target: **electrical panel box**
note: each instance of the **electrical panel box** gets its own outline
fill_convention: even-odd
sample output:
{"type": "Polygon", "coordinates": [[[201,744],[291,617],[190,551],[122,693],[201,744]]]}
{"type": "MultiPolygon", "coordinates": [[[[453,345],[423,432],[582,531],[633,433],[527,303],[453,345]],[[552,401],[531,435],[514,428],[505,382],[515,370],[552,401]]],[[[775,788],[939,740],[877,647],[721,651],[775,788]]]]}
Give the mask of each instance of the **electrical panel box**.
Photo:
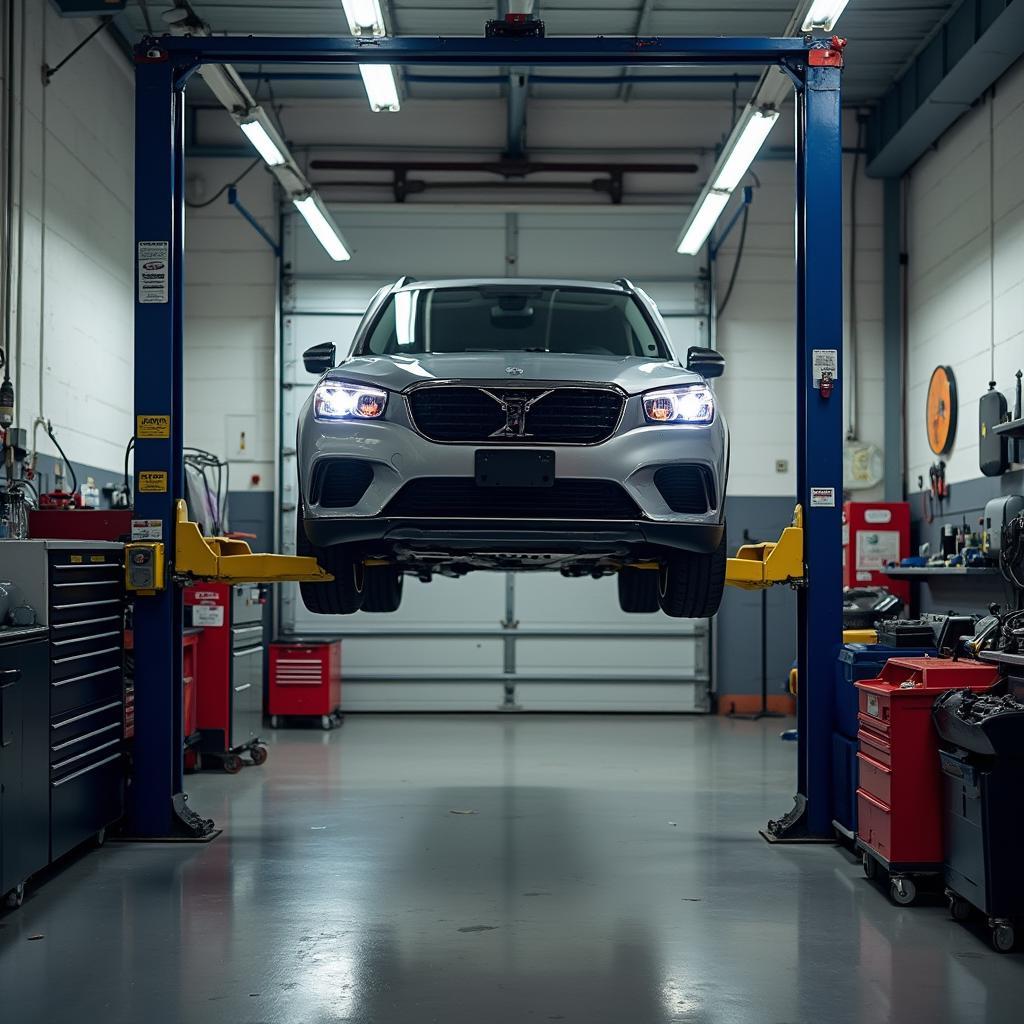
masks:
{"type": "Polygon", "coordinates": [[[164,560],[164,544],[159,542],[137,542],[126,545],[125,569],[126,577],[126,590],[138,592],[163,590],[165,586],[164,560]]]}
{"type": "Polygon", "coordinates": [[[907,502],[882,502],[850,501],[843,505],[843,583],[845,587],[883,586],[906,603],[910,601],[910,583],[905,580],[893,580],[883,571],[887,563],[897,562],[910,554],[910,510],[907,502]]]}

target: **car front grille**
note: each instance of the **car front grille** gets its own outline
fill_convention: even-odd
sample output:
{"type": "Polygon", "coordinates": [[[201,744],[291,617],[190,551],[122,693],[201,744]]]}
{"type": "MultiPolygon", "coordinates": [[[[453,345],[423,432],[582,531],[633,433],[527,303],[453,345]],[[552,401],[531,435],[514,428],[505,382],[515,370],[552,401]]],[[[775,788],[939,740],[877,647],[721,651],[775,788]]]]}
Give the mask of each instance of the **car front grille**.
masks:
{"type": "Polygon", "coordinates": [[[713,487],[709,472],[705,467],[693,465],[664,466],[654,473],[655,484],[669,508],[676,513],[706,514],[713,503],[713,487]]]}
{"type": "Polygon", "coordinates": [[[441,477],[417,479],[406,483],[384,509],[384,517],[559,520],[587,521],[636,519],[642,517],[639,508],[622,486],[612,481],[581,479],[557,479],[551,487],[479,487],[473,478],[441,477]]]}
{"type": "Polygon", "coordinates": [[[313,502],[327,508],[351,508],[361,500],[373,479],[373,468],[367,461],[355,459],[332,459],[318,463],[313,474],[310,497],[313,502]]]}
{"type": "Polygon", "coordinates": [[[416,429],[431,440],[454,443],[598,444],[611,436],[620,418],[624,400],[621,394],[609,388],[586,387],[510,388],[499,385],[492,388],[465,386],[438,386],[417,388],[408,394],[410,412],[416,429]]]}

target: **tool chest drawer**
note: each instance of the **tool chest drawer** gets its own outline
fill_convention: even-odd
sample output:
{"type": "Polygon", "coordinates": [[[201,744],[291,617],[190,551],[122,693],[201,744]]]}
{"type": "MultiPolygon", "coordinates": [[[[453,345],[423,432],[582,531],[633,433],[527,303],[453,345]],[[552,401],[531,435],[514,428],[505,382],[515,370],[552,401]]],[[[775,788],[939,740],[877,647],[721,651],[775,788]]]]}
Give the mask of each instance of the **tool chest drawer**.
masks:
{"type": "Polygon", "coordinates": [[[859,780],[860,786],[866,792],[888,805],[891,801],[892,789],[892,770],[862,752],[858,752],[857,757],[859,764],[859,780]]]}
{"type": "Polygon", "coordinates": [[[51,859],[56,859],[94,836],[102,829],[122,816],[124,808],[124,777],[123,754],[111,748],[94,752],[80,760],[73,770],[68,770],[51,779],[51,859]]]}
{"type": "Polygon", "coordinates": [[[858,837],[887,861],[892,860],[892,810],[887,804],[868,793],[861,787],[857,789],[858,810],[858,837]]]}
{"type": "Polygon", "coordinates": [[[860,748],[874,760],[887,767],[891,767],[892,761],[891,746],[886,738],[866,728],[862,728],[857,734],[857,738],[860,748]]]}
{"type": "Polygon", "coordinates": [[[58,774],[75,770],[91,754],[115,747],[119,748],[123,726],[123,701],[118,699],[64,716],[57,716],[50,721],[50,757],[51,771],[58,774]]]}

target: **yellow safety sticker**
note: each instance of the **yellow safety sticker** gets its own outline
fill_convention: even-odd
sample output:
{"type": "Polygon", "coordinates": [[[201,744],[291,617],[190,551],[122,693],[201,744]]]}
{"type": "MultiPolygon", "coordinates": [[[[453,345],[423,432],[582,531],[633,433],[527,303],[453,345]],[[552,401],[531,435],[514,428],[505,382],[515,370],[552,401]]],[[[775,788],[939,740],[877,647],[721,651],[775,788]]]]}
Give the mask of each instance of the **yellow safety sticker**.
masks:
{"type": "Polygon", "coordinates": [[[106,556],[102,555],[90,555],[90,562],[95,563],[102,563],[106,561],[106,556]]]}
{"type": "Polygon", "coordinates": [[[168,488],[168,474],[165,472],[149,471],[141,471],[139,474],[139,480],[138,489],[142,492],[154,493],[167,492],[168,488]]]}
{"type": "Polygon", "coordinates": [[[139,414],[136,418],[137,422],[136,429],[136,438],[151,439],[166,439],[170,437],[170,425],[171,419],[169,415],[139,414]]]}
{"type": "Polygon", "coordinates": [[[76,564],[83,562],[83,556],[79,555],[74,555],[74,554],[69,557],[70,562],[76,564]]]}

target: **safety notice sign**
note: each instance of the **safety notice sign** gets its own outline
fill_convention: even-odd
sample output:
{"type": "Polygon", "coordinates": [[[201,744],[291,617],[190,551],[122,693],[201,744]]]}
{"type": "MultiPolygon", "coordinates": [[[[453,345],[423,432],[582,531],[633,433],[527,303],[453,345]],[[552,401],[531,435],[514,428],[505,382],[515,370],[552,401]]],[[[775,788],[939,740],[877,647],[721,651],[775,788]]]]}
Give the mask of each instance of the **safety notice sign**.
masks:
{"type": "Polygon", "coordinates": [[[137,246],[138,302],[143,304],[164,303],[169,302],[169,241],[140,241],[137,246]]]}
{"type": "Polygon", "coordinates": [[[168,473],[159,471],[141,471],[138,475],[138,489],[140,492],[153,493],[163,493],[168,491],[168,473]]]}
{"type": "Polygon", "coordinates": [[[835,488],[829,487],[816,487],[812,486],[810,489],[810,503],[811,507],[835,507],[836,503],[835,496],[835,488]]]}

